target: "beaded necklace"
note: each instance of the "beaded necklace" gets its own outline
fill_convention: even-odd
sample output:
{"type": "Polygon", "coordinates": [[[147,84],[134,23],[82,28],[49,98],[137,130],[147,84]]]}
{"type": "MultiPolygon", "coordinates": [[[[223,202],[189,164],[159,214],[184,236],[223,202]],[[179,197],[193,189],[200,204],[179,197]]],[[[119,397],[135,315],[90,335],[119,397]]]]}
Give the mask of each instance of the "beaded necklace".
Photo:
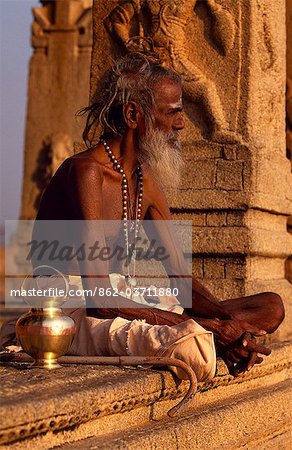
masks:
{"type": "Polygon", "coordinates": [[[137,190],[135,202],[135,211],[132,206],[128,180],[123,168],[119,163],[106,141],[102,138],[100,141],[104,147],[109,158],[113,165],[113,169],[120,173],[122,177],[121,183],[123,212],[122,213],[123,227],[125,239],[128,273],[126,277],[126,281],[130,286],[134,286],[138,283],[135,278],[136,262],[136,243],[139,232],[142,208],[143,190],[143,175],[141,166],[138,166],[136,170],[137,176],[137,190]],[[130,246],[129,237],[133,232],[133,242],[130,246]],[[130,266],[131,261],[133,264],[133,272],[131,275],[130,266]]]}

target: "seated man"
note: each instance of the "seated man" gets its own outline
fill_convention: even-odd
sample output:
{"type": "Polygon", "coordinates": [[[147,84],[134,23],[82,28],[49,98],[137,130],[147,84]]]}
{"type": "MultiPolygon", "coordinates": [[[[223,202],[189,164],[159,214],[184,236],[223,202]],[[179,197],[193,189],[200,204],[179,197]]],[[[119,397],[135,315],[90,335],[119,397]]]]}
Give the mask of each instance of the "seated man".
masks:
{"type": "MultiPolygon", "coordinates": [[[[99,142],[94,146],[65,160],[50,182],[42,198],[37,220],[130,220],[136,223],[141,220],[162,221],[172,220],[162,186],[165,179],[176,184],[181,168],[181,158],[178,137],[184,126],[182,98],[182,81],[179,75],[138,53],[132,53],[116,62],[106,74],[95,102],[84,111],[88,114],[83,138],[88,143],[96,127],[102,125],[103,133],[99,142]]],[[[109,307],[96,296],[87,300],[87,317],[102,319],[112,319],[120,317],[128,320],[145,319],[149,325],[175,326],[191,319],[214,335],[216,350],[224,359],[231,373],[237,376],[263,360],[258,354],[268,355],[270,350],[257,342],[256,338],[276,330],[284,318],[284,309],[280,296],[270,292],[220,302],[194,278],[192,284],[192,307],[179,311],[174,308],[162,309],[159,301],[155,307],[135,308],[132,300],[121,296],[117,299],[108,298],[109,307]]],[[[83,279],[83,287],[90,288],[92,282],[90,277],[83,279]]],[[[110,286],[110,280],[106,279],[104,286],[110,286]]]]}

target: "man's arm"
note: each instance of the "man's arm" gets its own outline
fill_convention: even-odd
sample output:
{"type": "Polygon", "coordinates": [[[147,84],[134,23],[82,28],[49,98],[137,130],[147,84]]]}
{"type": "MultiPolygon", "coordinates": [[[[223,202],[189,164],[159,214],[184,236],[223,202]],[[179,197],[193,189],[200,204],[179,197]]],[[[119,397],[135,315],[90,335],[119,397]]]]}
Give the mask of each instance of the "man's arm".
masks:
{"type": "MultiPolygon", "coordinates": [[[[147,212],[146,219],[154,221],[150,229],[154,229],[155,221],[159,221],[158,225],[155,229],[159,245],[166,249],[166,253],[170,255],[167,261],[168,265],[166,268],[167,274],[171,273],[175,275],[183,274],[187,273],[185,266],[184,258],[182,252],[177,244],[174,240],[174,234],[170,228],[172,219],[165,194],[162,191],[158,184],[153,181],[148,184],[150,191],[150,195],[152,199],[152,203],[147,212]],[[163,226],[163,221],[168,221],[169,227],[167,225],[163,226]]],[[[192,281],[192,314],[199,317],[210,318],[216,317],[223,320],[231,319],[231,315],[226,308],[223,302],[219,302],[203,285],[193,278],[192,281]]],[[[180,283],[182,290],[185,283],[180,283]]],[[[145,226],[147,229],[147,224],[145,221],[145,226]]],[[[187,308],[185,312],[189,312],[187,308]]],[[[181,292],[181,295],[185,294],[181,292]]]]}
{"type": "MultiPolygon", "coordinates": [[[[88,250],[97,242],[100,249],[106,248],[102,218],[102,191],[103,175],[98,163],[92,158],[72,158],[69,167],[66,187],[71,209],[73,213],[74,220],[78,221],[78,226],[75,237],[75,244],[77,248],[81,245],[85,246],[86,251],[84,257],[78,261],[83,287],[90,292],[94,292],[96,287],[107,289],[111,288],[108,276],[109,272],[109,266],[108,261],[97,257],[93,259],[88,257],[88,250]]],[[[86,295],[87,304],[93,304],[97,307],[107,306],[104,301],[111,302],[111,297],[100,296],[98,295],[92,296],[86,295]]]]}
{"type": "MultiPolygon", "coordinates": [[[[206,329],[213,332],[217,345],[217,350],[220,349],[230,371],[235,374],[239,374],[247,369],[249,369],[257,362],[261,362],[262,359],[257,357],[257,353],[261,353],[266,355],[270,354],[270,350],[266,347],[256,343],[255,338],[267,333],[244,321],[239,320],[230,314],[223,302],[219,302],[213,295],[196,280],[192,278],[192,308],[186,308],[183,316],[187,320],[190,316],[206,329]]],[[[147,218],[153,221],[171,220],[171,216],[165,195],[156,183],[151,182],[150,194],[153,201],[148,211],[147,218]]],[[[177,256],[178,248],[172,249],[174,243],[169,240],[170,234],[160,233],[159,238],[169,253],[174,256],[176,263],[181,264],[183,258],[177,256]]],[[[180,267],[177,269],[171,269],[180,274],[180,267]]]]}

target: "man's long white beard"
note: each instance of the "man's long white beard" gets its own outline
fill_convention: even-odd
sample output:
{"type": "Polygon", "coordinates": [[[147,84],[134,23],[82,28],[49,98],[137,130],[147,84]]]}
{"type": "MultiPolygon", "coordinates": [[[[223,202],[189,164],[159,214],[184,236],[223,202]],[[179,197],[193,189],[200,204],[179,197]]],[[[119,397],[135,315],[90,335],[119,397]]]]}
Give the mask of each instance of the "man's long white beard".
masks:
{"type": "Polygon", "coordinates": [[[181,146],[177,139],[177,134],[173,132],[166,133],[161,130],[151,128],[139,142],[139,150],[138,159],[141,164],[146,164],[149,168],[152,174],[157,180],[161,184],[165,187],[173,187],[177,188],[180,184],[181,172],[183,165],[183,160],[181,154],[181,146]]]}

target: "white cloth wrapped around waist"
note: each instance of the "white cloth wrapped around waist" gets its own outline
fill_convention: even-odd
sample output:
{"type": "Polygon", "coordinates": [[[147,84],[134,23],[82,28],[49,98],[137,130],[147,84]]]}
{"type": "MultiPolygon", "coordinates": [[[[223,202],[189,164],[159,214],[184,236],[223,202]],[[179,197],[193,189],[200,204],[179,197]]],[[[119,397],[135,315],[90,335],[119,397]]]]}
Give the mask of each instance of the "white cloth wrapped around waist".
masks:
{"type": "MultiPolygon", "coordinates": [[[[110,273],[109,277],[112,288],[118,291],[120,296],[130,299],[134,302],[147,307],[152,307],[166,311],[174,312],[181,315],[184,311],[183,307],[180,305],[178,299],[173,295],[169,295],[157,296],[157,301],[151,303],[151,299],[145,299],[144,295],[140,294],[138,288],[136,293],[134,288],[133,293],[129,294],[129,286],[126,285],[125,276],[117,273],[110,273]]],[[[155,286],[150,286],[147,288],[151,291],[156,289],[155,286]]]]}

